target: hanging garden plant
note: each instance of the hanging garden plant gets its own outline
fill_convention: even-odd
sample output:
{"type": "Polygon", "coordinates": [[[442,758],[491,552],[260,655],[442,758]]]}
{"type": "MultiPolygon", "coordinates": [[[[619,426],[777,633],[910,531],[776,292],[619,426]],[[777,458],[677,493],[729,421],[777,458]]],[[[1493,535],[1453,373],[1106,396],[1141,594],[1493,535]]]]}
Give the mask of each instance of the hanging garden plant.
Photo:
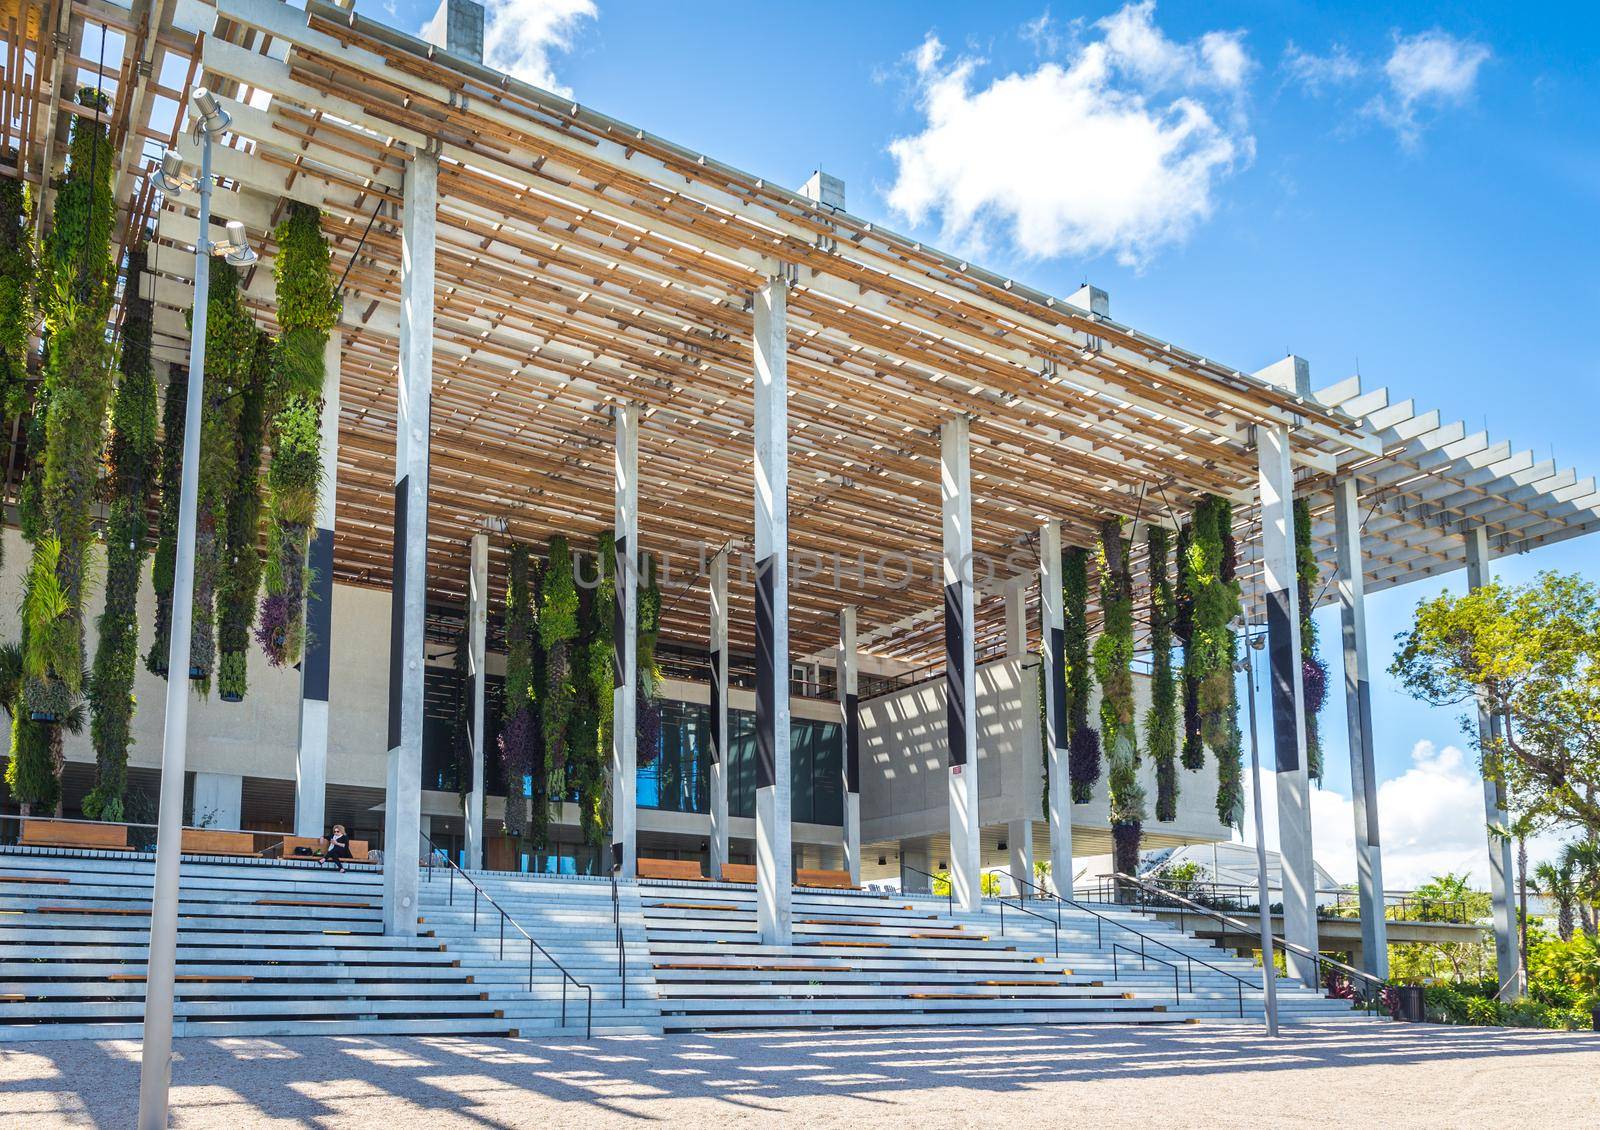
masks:
{"type": "Polygon", "coordinates": [[[455,770],[458,797],[464,814],[467,810],[467,799],[473,788],[472,712],[474,695],[470,659],[470,626],[465,622],[457,633],[453,656],[453,670],[455,678],[455,692],[452,710],[450,747],[455,770]]]}
{"type": "Polygon", "coordinates": [[[1093,788],[1101,773],[1101,752],[1100,735],[1089,723],[1089,706],[1092,684],[1087,603],[1089,590],[1089,551],[1080,547],[1069,547],[1063,554],[1063,655],[1066,711],[1068,719],[1069,771],[1073,803],[1088,803],[1093,798],[1093,788]]]}
{"type": "Polygon", "coordinates": [[[1134,617],[1128,543],[1122,532],[1122,519],[1114,517],[1102,521],[1099,550],[1100,594],[1103,627],[1093,649],[1094,672],[1101,689],[1099,715],[1101,736],[1109,752],[1110,770],[1108,777],[1110,816],[1117,869],[1136,875],[1142,822],[1145,816],[1145,795],[1137,780],[1137,746],[1132,666],[1134,651],[1134,617]]]}
{"type": "Polygon", "coordinates": [[[281,331],[274,357],[274,407],[270,430],[272,458],[268,476],[270,521],[265,586],[257,638],[272,665],[279,666],[297,663],[304,649],[307,558],[323,470],[321,463],[321,417],[323,408],[324,352],[330,331],[337,325],[341,304],[330,272],[329,246],[321,231],[321,213],[312,206],[292,201],[274,234],[279,248],[273,265],[278,319],[281,331]]]}
{"type": "Polygon", "coordinates": [[[112,353],[105,334],[115,272],[110,256],[113,159],[103,115],[109,100],[94,89],[82,89],[78,100],[94,114],[73,117],[67,171],[58,192],[44,262],[45,368],[34,410],[42,447],[24,490],[25,530],[36,538],[24,598],[22,625],[25,712],[31,722],[52,723],[64,720],[82,692],[84,660],[83,602],[101,457],[112,385],[112,353]]]}
{"type": "Polygon", "coordinates": [[[104,607],[98,622],[98,641],[88,694],[92,711],[91,738],[96,754],[96,784],[81,802],[84,814],[92,819],[122,821],[134,704],[133,686],[138,655],[138,598],[148,538],[147,511],[155,475],[157,452],[157,391],[152,364],[153,302],[141,292],[148,250],[143,244],[129,251],[118,382],[113,401],[109,457],[111,498],[106,529],[106,565],[104,607]]]}
{"type": "Polygon", "coordinates": [[[1197,505],[1192,520],[1192,532],[1183,564],[1187,586],[1194,599],[1193,638],[1186,660],[1186,673],[1196,680],[1202,738],[1216,760],[1218,771],[1217,815],[1222,822],[1236,827],[1242,819],[1241,751],[1234,678],[1236,643],[1232,625],[1240,613],[1239,589],[1235,576],[1231,502],[1214,495],[1204,496],[1197,505]]]}
{"type": "Polygon", "coordinates": [[[564,537],[558,536],[550,540],[545,568],[541,581],[538,623],[540,643],[544,652],[546,669],[541,715],[549,796],[556,798],[566,794],[565,775],[569,725],[576,698],[572,645],[579,633],[579,601],[570,546],[564,537]]]}
{"type": "Polygon", "coordinates": [[[1180,682],[1182,707],[1181,762],[1185,770],[1198,771],[1205,766],[1205,751],[1199,703],[1200,670],[1199,659],[1194,647],[1195,603],[1195,578],[1189,564],[1193,535],[1193,524],[1185,521],[1178,531],[1175,554],[1178,575],[1173,633],[1183,649],[1184,654],[1180,682]]]}
{"type": "Polygon", "coordinates": [[[207,308],[205,406],[201,421],[191,643],[189,677],[207,694],[217,663],[218,594],[225,578],[229,502],[234,493],[239,473],[239,428],[256,351],[257,329],[239,297],[237,272],[231,265],[214,263],[207,308]]]}
{"type": "Polygon", "coordinates": [[[598,850],[605,846],[609,824],[609,780],[615,692],[615,671],[613,625],[615,601],[615,540],[612,531],[602,531],[597,540],[594,566],[596,583],[588,593],[580,649],[582,660],[581,683],[586,687],[584,717],[578,724],[567,778],[577,793],[581,832],[584,842],[598,850]]]}
{"type": "Polygon", "coordinates": [[[225,539],[222,549],[221,576],[217,596],[217,641],[219,653],[219,697],[226,702],[241,702],[247,690],[247,657],[260,583],[261,464],[271,372],[273,341],[269,334],[258,328],[239,397],[233,480],[226,504],[225,539]]]}
{"type": "MultiPolygon", "coordinates": [[[[0,467],[9,466],[11,422],[20,418],[26,409],[29,340],[36,321],[33,293],[35,274],[28,191],[24,181],[8,178],[0,181],[0,467]]],[[[16,163],[16,150],[8,149],[5,154],[12,163],[16,163]]]]}
{"type": "Polygon", "coordinates": [[[639,562],[641,583],[638,590],[636,665],[637,675],[636,684],[637,764],[647,766],[654,762],[659,752],[661,719],[661,709],[659,691],[660,675],[656,654],[660,625],[661,601],[658,572],[653,559],[648,553],[641,553],[639,562]]]}
{"type": "Polygon", "coordinates": [[[1328,669],[1319,654],[1317,626],[1313,615],[1319,569],[1311,535],[1311,516],[1308,501],[1297,498],[1294,502],[1294,514],[1298,602],[1300,621],[1302,684],[1308,773],[1313,780],[1321,780],[1323,770],[1319,723],[1319,714],[1326,700],[1328,669]]]}
{"type": "Polygon", "coordinates": [[[1150,612],[1152,668],[1151,673],[1151,706],[1146,716],[1146,744],[1156,764],[1157,778],[1156,820],[1168,823],[1176,819],[1179,788],[1177,767],[1178,745],[1178,702],[1180,681],[1174,676],[1172,658],[1173,627],[1176,617],[1176,599],[1170,571],[1168,530],[1151,524],[1146,538],[1151,600],[1150,612]]]}
{"type": "Polygon", "coordinates": [[[154,639],[144,661],[148,671],[163,678],[167,676],[170,651],[170,634],[181,485],[183,439],[186,417],[187,369],[171,367],[162,409],[162,442],[158,469],[159,503],[156,549],[152,565],[152,586],[155,600],[154,639]]]}
{"type": "Polygon", "coordinates": [[[544,788],[543,741],[538,708],[538,692],[542,676],[537,621],[537,593],[528,546],[515,542],[510,546],[504,622],[507,652],[500,752],[507,782],[506,831],[516,841],[543,848],[549,809],[544,788]]]}

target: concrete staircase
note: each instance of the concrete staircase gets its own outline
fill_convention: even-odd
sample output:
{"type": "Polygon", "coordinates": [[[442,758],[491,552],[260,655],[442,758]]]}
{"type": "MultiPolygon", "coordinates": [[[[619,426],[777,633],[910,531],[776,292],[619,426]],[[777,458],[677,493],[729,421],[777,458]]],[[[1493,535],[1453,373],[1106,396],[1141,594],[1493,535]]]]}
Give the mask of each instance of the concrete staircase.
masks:
{"type": "MultiPolygon", "coordinates": [[[[794,941],[789,946],[765,946],[756,939],[753,889],[715,884],[645,883],[638,888],[664,1030],[1026,1023],[1163,1023],[1240,1017],[1260,1019],[1260,975],[1255,966],[1129,912],[1107,910],[1106,917],[1134,928],[1122,929],[1087,912],[1063,908],[1059,957],[1055,951],[1054,905],[1048,906],[1050,924],[1008,908],[1002,936],[998,904],[989,903],[977,914],[948,913],[944,899],[805,890],[794,893],[794,941]]],[[[1286,1019],[1351,1017],[1349,1004],[1280,981],[1281,1010],[1286,1019]]]]}
{"type": "MultiPolygon", "coordinates": [[[[437,937],[393,938],[381,934],[381,879],[375,870],[338,872],[306,863],[185,857],[181,875],[174,1034],[180,1036],[275,1036],[317,1034],[511,1035],[518,1027],[437,937]]],[[[0,1041],[139,1037],[143,1017],[153,857],[144,853],[79,853],[10,847],[0,850],[0,1041]]]]}
{"type": "MultiPolygon", "coordinates": [[[[577,980],[592,990],[594,1035],[660,1034],[662,1027],[640,908],[639,888],[631,884],[618,885],[627,975],[627,994],[623,1001],[611,883],[605,879],[471,872],[471,878],[577,980]]],[[[549,959],[534,949],[530,977],[529,942],[508,923],[501,948],[500,914],[485,898],[478,898],[476,928],[473,922],[474,891],[463,876],[436,865],[420,885],[421,924],[439,938],[523,1036],[560,1033],[584,1035],[588,993],[567,983],[567,1020],[561,1025],[562,976],[549,959]]]]}

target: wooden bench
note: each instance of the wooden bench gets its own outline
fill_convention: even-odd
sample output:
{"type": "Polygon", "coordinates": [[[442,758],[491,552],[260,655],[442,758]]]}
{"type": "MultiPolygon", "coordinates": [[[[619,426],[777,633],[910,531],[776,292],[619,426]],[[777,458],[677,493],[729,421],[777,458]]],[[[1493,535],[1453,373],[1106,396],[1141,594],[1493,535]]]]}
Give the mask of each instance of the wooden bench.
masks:
{"type": "MultiPolygon", "coordinates": [[[[285,859],[303,859],[323,856],[325,841],[315,837],[283,836],[281,840],[281,857],[285,859]],[[298,851],[302,848],[307,849],[311,855],[298,851]]],[[[347,840],[352,856],[347,862],[367,862],[369,858],[369,841],[347,840]]]]}
{"type": "Polygon", "coordinates": [[[30,818],[23,820],[19,843],[23,846],[82,848],[101,850],[128,850],[128,831],[125,825],[108,823],[72,822],[59,820],[30,818]]]}
{"type": "Polygon", "coordinates": [[[739,864],[725,863],[722,867],[721,882],[736,884],[756,884],[756,867],[752,864],[739,864]]]}
{"type": "Polygon", "coordinates": [[[302,908],[365,909],[374,909],[374,904],[367,902],[279,899],[268,899],[264,898],[255,900],[255,905],[264,906],[302,908]]]}
{"type": "Polygon", "coordinates": [[[840,889],[858,889],[850,880],[849,871],[838,870],[800,869],[795,872],[795,885],[806,887],[840,889]]]}
{"type": "Polygon", "coordinates": [[[34,876],[10,874],[0,874],[0,883],[48,884],[53,885],[63,885],[70,884],[71,880],[65,877],[49,876],[34,876]]]}
{"type": "Polygon", "coordinates": [[[193,828],[184,828],[181,833],[181,853],[239,856],[251,856],[255,855],[253,834],[246,832],[193,828]]]}
{"type": "Polygon", "coordinates": [[[697,882],[705,880],[699,860],[689,859],[668,859],[638,858],[637,863],[638,877],[642,879],[672,880],[697,882]]]}

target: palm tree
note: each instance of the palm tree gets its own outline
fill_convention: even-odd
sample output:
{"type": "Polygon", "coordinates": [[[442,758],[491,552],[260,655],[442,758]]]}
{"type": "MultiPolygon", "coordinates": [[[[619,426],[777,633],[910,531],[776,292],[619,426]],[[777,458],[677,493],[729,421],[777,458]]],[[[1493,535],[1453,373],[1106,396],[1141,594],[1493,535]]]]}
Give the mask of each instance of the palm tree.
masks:
{"type": "Polygon", "coordinates": [[[1585,934],[1594,939],[1600,932],[1600,842],[1590,839],[1565,845],[1561,859],[1562,865],[1570,868],[1573,876],[1574,896],[1580,921],[1585,934]]]}
{"type": "Polygon", "coordinates": [[[1527,973],[1528,941],[1527,897],[1527,838],[1540,830],[1542,824],[1538,815],[1525,810],[1507,824],[1490,824],[1489,829],[1491,834],[1497,838],[1515,841],[1517,847],[1519,942],[1518,980],[1525,985],[1527,973]]]}
{"type": "Polygon", "coordinates": [[[1542,862],[1536,866],[1534,873],[1536,881],[1547,896],[1555,902],[1557,909],[1557,932],[1562,941],[1570,941],[1574,930],[1574,904],[1576,900],[1576,888],[1574,882],[1574,865],[1564,850],[1555,862],[1542,862]]]}

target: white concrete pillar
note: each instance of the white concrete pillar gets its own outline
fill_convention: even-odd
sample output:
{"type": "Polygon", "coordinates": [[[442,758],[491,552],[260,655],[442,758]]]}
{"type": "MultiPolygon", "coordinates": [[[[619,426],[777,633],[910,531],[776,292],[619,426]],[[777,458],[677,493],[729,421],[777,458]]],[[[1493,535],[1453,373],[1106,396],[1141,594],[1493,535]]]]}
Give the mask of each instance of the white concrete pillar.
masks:
{"type": "MultiPolygon", "coordinates": [[[[1256,428],[1259,471],[1261,546],[1268,630],[1269,668],[1279,816],[1285,939],[1309,951],[1317,952],[1318,934],[1306,738],[1293,508],[1294,481],[1288,427],[1281,425],[1261,425],[1256,428]]],[[[1257,376],[1292,390],[1309,393],[1309,368],[1304,360],[1292,355],[1260,372],[1257,376]]],[[[1318,982],[1314,962],[1289,950],[1286,956],[1291,974],[1310,987],[1318,982]]]]}
{"type": "Polygon", "coordinates": [[[1364,602],[1364,566],[1361,542],[1361,517],[1357,483],[1353,476],[1346,476],[1334,485],[1339,598],[1341,611],[1343,658],[1362,935],[1362,953],[1368,973],[1387,980],[1388,962],[1377,796],[1371,694],[1364,602]]]}
{"type": "Polygon", "coordinates": [[[193,774],[193,785],[191,809],[191,825],[222,830],[240,830],[242,826],[242,787],[243,779],[242,775],[197,771],[193,774]]]}
{"type": "MultiPolygon", "coordinates": [[[[1498,977],[1505,1000],[1524,995],[1524,977],[1518,953],[1512,844],[1509,840],[1488,832],[1489,877],[1498,977]]],[[[1491,583],[1490,550],[1486,529],[1479,525],[1465,532],[1469,592],[1491,583]]],[[[1485,775],[1483,781],[1486,826],[1508,827],[1510,821],[1505,786],[1497,776],[1485,775]]],[[[1480,701],[1478,713],[1480,744],[1486,747],[1494,746],[1502,737],[1502,723],[1480,701]]]]}
{"type": "Polygon", "coordinates": [[[946,421],[941,428],[941,494],[943,518],[943,559],[950,822],[950,873],[954,896],[964,910],[977,911],[981,900],[979,803],[974,642],[973,534],[971,513],[970,422],[963,416],[946,421]]]}
{"type": "Polygon", "coordinates": [[[848,871],[852,885],[859,886],[861,881],[860,808],[860,729],[858,688],[857,607],[847,606],[840,611],[836,676],[837,692],[841,708],[843,813],[842,837],[844,869],[848,871]]]}
{"type": "Polygon", "coordinates": [[[333,588],[333,547],[336,512],[342,333],[337,327],[330,333],[324,352],[323,410],[320,425],[320,459],[322,472],[313,531],[309,542],[305,638],[301,668],[301,697],[300,728],[296,763],[295,834],[305,837],[321,837],[326,834],[325,815],[331,661],[331,639],[333,588]]]}
{"type": "Polygon", "coordinates": [[[755,726],[756,750],[756,800],[757,926],[762,943],[788,945],[792,936],[792,866],[788,596],[788,561],[786,313],[788,282],[776,276],[754,294],[754,392],[756,615],[755,640],[757,671],[755,726]]]}
{"type": "Polygon", "coordinates": [[[1012,579],[1005,587],[1006,636],[1006,658],[1017,659],[1027,655],[1027,584],[1025,579],[1012,579]]]}
{"type": "Polygon", "coordinates": [[[489,534],[479,531],[470,538],[468,609],[468,659],[471,760],[471,787],[466,799],[465,825],[465,849],[466,867],[470,870],[482,869],[483,850],[485,789],[486,663],[486,637],[489,600],[489,534]]]}
{"type": "Polygon", "coordinates": [[[418,930],[417,905],[421,830],[420,807],[424,685],[431,390],[432,379],[438,158],[435,154],[415,153],[405,169],[403,184],[402,215],[400,331],[394,500],[395,504],[388,725],[388,767],[385,803],[383,902],[385,934],[414,937],[418,930]]]}
{"type": "Polygon", "coordinates": [[[1015,893],[1022,898],[1032,898],[1037,894],[1030,885],[1034,883],[1033,821],[1029,819],[1011,820],[1007,828],[1010,868],[1015,893]]]}
{"type": "Polygon", "coordinates": [[[724,546],[711,560],[709,582],[711,635],[709,655],[711,668],[709,721],[710,729],[710,798],[709,877],[721,879],[723,865],[728,862],[729,838],[728,778],[731,765],[728,760],[728,585],[727,576],[728,550],[724,546]]]}
{"type": "Polygon", "coordinates": [[[1041,527],[1039,539],[1040,565],[1041,656],[1040,677],[1044,682],[1043,741],[1048,767],[1047,817],[1050,837],[1050,883],[1062,898],[1072,898],[1072,812],[1065,683],[1063,584],[1063,565],[1060,522],[1052,519],[1041,527]]]}
{"type": "Polygon", "coordinates": [[[620,879],[636,876],[637,828],[637,623],[638,601],[638,429],[640,412],[638,404],[623,404],[616,409],[614,538],[617,557],[614,580],[615,607],[613,645],[615,672],[612,737],[612,862],[620,879]]]}
{"type": "Polygon", "coordinates": [[[908,893],[927,893],[932,889],[929,875],[933,873],[933,862],[930,842],[924,837],[900,840],[899,848],[901,867],[901,891],[908,893]]]}

